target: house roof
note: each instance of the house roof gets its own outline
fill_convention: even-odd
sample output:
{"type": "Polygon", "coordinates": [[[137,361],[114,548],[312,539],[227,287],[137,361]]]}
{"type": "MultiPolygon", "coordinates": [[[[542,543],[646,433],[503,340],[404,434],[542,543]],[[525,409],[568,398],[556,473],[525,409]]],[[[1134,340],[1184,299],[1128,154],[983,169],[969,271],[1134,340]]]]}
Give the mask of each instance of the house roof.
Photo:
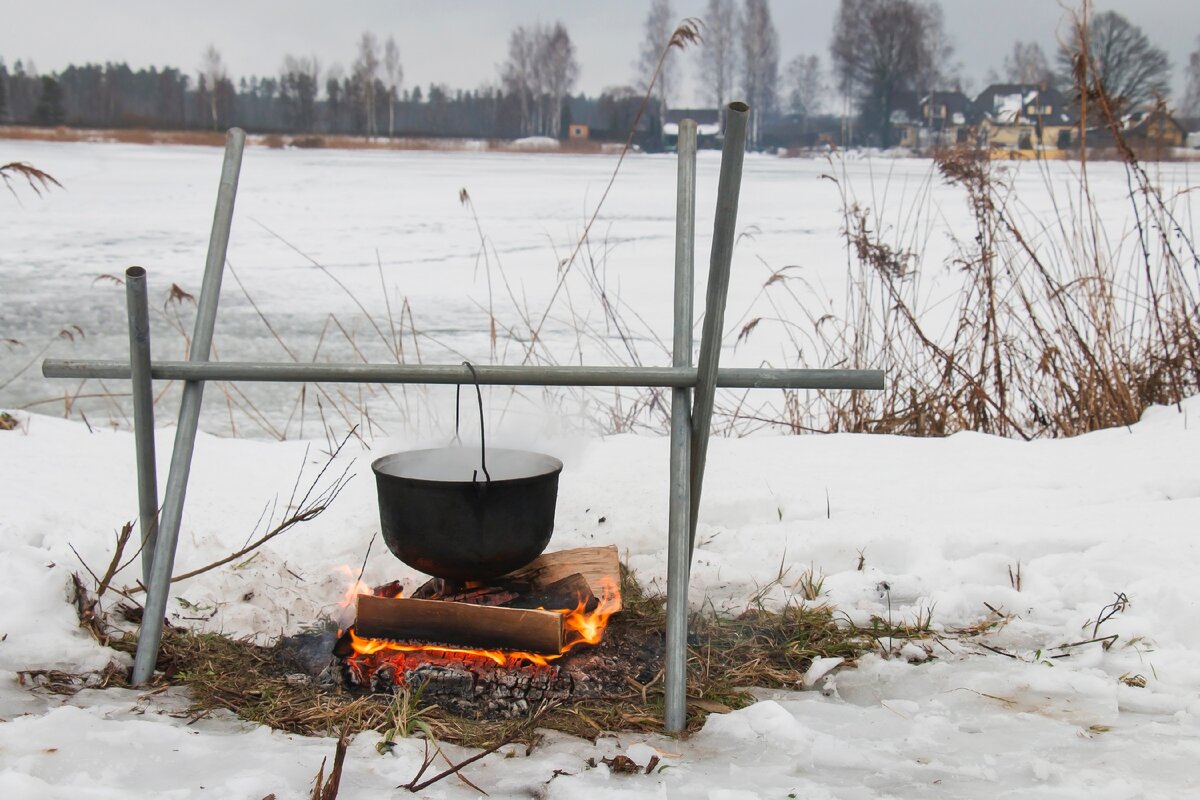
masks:
{"type": "Polygon", "coordinates": [[[970,110],[971,100],[960,91],[934,91],[926,95],[921,101],[922,105],[931,104],[945,106],[949,114],[961,113],[965,114],[970,110]]]}
{"type": "Polygon", "coordinates": [[[1000,123],[1023,122],[1034,123],[1036,117],[1046,123],[1067,124],[1077,120],[1077,116],[1063,93],[1043,85],[1015,83],[997,83],[987,87],[976,97],[971,110],[976,121],[988,118],[1000,123]],[[1046,113],[1032,114],[1028,111],[1030,107],[1050,110],[1046,113]]]}
{"type": "Polygon", "coordinates": [[[1162,108],[1151,108],[1153,109],[1136,111],[1124,120],[1126,131],[1131,134],[1144,136],[1148,134],[1151,123],[1157,121],[1162,121],[1178,130],[1182,134],[1188,133],[1179,120],[1162,108]]]}

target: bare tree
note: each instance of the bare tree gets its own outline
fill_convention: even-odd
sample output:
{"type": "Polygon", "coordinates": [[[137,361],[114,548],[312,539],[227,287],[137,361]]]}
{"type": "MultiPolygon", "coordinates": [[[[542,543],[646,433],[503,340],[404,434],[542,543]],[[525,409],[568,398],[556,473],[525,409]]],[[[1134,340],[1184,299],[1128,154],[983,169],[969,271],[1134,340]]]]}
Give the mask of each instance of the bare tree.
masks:
{"type": "Polygon", "coordinates": [[[732,97],[737,66],[738,49],[736,44],[739,25],[739,15],[734,0],[708,0],[705,15],[705,30],[704,41],[698,51],[700,79],[707,95],[720,110],[732,97]]]}
{"type": "Polygon", "coordinates": [[[222,82],[227,80],[227,71],[220,54],[213,44],[209,44],[202,55],[199,69],[201,80],[208,88],[208,107],[210,112],[211,122],[215,131],[218,127],[218,88],[222,82]]]}
{"type": "Polygon", "coordinates": [[[1020,84],[1051,87],[1056,83],[1056,78],[1040,45],[1035,42],[1016,41],[1013,46],[1011,53],[1004,58],[1004,77],[1007,82],[1020,84]]]}
{"type": "Polygon", "coordinates": [[[501,81],[506,93],[516,97],[521,117],[521,135],[544,135],[557,137],[560,133],[563,101],[578,78],[579,72],[574,46],[566,29],[561,22],[555,22],[553,26],[537,25],[531,29],[519,25],[510,35],[508,60],[500,67],[501,81]]]}
{"type": "Polygon", "coordinates": [[[536,49],[535,35],[523,26],[519,26],[510,33],[508,59],[501,68],[501,82],[506,92],[517,97],[521,120],[520,128],[523,135],[528,135],[532,132],[531,109],[533,98],[534,68],[536,49]]]}
{"type": "MultiPolygon", "coordinates": [[[[1124,106],[1138,105],[1167,95],[1169,90],[1170,64],[1165,52],[1152,44],[1140,28],[1118,13],[1108,11],[1094,15],[1087,26],[1086,51],[1089,69],[1103,84],[1110,96],[1124,106]]],[[[1058,54],[1058,64],[1064,83],[1074,85],[1077,60],[1084,48],[1082,42],[1072,41],[1061,44],[1058,54]]]]}
{"type": "Polygon", "coordinates": [[[828,89],[825,74],[818,55],[798,55],[790,61],[785,71],[784,79],[786,103],[787,110],[804,120],[820,111],[828,89]]]}
{"type": "Polygon", "coordinates": [[[561,132],[562,108],[564,99],[578,79],[579,67],[576,59],[574,46],[564,25],[560,22],[555,22],[539,39],[537,58],[543,75],[542,86],[545,91],[545,101],[548,106],[543,129],[544,134],[558,138],[561,132]]]}
{"type": "Polygon", "coordinates": [[[864,125],[878,132],[879,143],[884,147],[891,146],[891,117],[898,91],[922,89],[933,89],[940,78],[939,74],[951,51],[943,32],[940,6],[911,0],[841,0],[835,22],[831,47],[831,59],[839,87],[847,96],[854,96],[864,125]]]}
{"type": "Polygon", "coordinates": [[[377,132],[376,107],[376,83],[380,64],[377,39],[372,32],[363,32],[358,44],[358,54],[352,69],[354,78],[365,112],[365,125],[367,134],[373,137],[377,132]]]}
{"type": "Polygon", "coordinates": [[[1186,68],[1186,86],[1185,97],[1182,107],[1188,116],[1200,116],[1200,37],[1197,37],[1197,49],[1190,54],[1188,64],[1186,68]]]}
{"type": "MultiPolygon", "coordinates": [[[[669,0],[653,0],[644,22],[644,35],[639,52],[639,57],[635,65],[640,82],[644,86],[648,85],[654,74],[663,51],[675,28],[673,11],[669,0]]],[[[659,104],[660,115],[665,113],[670,103],[677,78],[677,61],[673,47],[663,61],[655,87],[655,94],[659,104]]]]}
{"type": "Polygon", "coordinates": [[[389,34],[384,47],[384,70],[387,80],[389,123],[387,136],[392,137],[394,133],[395,107],[397,96],[397,90],[403,79],[403,72],[401,64],[399,51],[393,36],[389,34]]]}
{"type": "Polygon", "coordinates": [[[764,122],[775,109],[778,78],[778,35],[771,18],[768,0],[746,0],[743,18],[741,42],[742,86],[745,101],[751,106],[751,116],[749,122],[749,144],[756,147],[761,144],[762,131],[764,122]]]}

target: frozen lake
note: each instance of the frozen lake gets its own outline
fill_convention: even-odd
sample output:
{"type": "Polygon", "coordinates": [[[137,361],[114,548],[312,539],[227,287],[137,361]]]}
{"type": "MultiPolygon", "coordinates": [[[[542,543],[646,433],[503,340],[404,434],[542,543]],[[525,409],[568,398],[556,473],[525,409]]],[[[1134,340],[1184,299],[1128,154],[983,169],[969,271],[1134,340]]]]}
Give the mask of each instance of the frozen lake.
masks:
{"type": "MultiPolygon", "coordinates": [[[[561,272],[603,192],[617,159],[612,156],[250,149],[245,154],[215,338],[216,356],[223,360],[388,360],[394,358],[384,340],[401,341],[404,360],[435,363],[522,361],[531,321],[546,318],[533,359],[542,363],[669,363],[675,172],[674,156],[629,156],[556,300],[548,306],[561,272]],[[622,318],[620,326],[603,313],[601,290],[622,318]],[[495,348],[489,335],[489,307],[498,324],[495,348]],[[479,218],[459,199],[465,188],[479,218]],[[274,339],[259,311],[287,346],[274,339]]],[[[155,357],[181,358],[193,323],[190,303],[165,303],[171,285],[198,295],[221,160],[220,150],[202,147],[0,141],[0,161],[26,160],[54,175],[66,187],[39,198],[22,187],[5,199],[0,224],[0,337],[20,341],[0,349],[0,402],[49,414],[70,408],[97,424],[125,424],[127,407],[120,385],[43,380],[38,362],[13,379],[47,345],[46,356],[126,358],[124,289],[108,278],[137,263],[149,271],[155,357]],[[73,342],[57,334],[78,325],[73,342]]],[[[970,238],[973,228],[961,189],[946,185],[928,159],[788,159],[751,155],[746,160],[726,328],[725,365],[821,366],[822,353],[798,349],[779,327],[762,326],[751,340],[734,347],[740,327],[750,318],[784,313],[762,286],[775,271],[794,266],[788,286],[817,308],[840,309],[847,275],[842,192],[871,211],[882,237],[918,254],[931,314],[959,285],[951,237],[970,238]]],[[[414,389],[389,397],[361,387],[329,387],[321,410],[306,396],[303,415],[311,422],[323,412],[357,422],[438,432],[453,415],[451,389],[414,389]]],[[[205,428],[248,435],[299,434],[298,387],[211,387],[207,390],[205,428]]],[[[1015,164],[1013,212],[1037,229],[1073,200],[1068,192],[1077,164],[1015,164]]],[[[608,395],[522,393],[526,402],[508,403],[508,390],[499,390],[510,412],[581,419],[602,428],[608,395]]],[[[1121,164],[1090,164],[1097,209],[1121,252],[1131,206],[1121,164]]],[[[719,152],[700,154],[697,259],[699,316],[711,237],[719,152]]],[[[1168,194],[1191,184],[1187,164],[1152,166],[1168,194]]],[[[172,392],[158,405],[159,424],[175,417],[172,392]]]]}

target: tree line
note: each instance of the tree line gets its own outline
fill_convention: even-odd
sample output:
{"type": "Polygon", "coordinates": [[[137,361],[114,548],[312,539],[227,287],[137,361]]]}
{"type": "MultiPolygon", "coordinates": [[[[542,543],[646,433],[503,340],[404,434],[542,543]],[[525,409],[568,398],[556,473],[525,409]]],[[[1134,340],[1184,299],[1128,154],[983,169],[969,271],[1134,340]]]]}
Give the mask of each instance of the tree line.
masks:
{"type": "MultiPolygon", "coordinates": [[[[681,70],[690,65],[704,101],[719,108],[735,97],[751,104],[750,140],[759,145],[768,126],[783,119],[803,122],[822,113],[852,120],[857,142],[888,146],[892,141],[891,119],[903,93],[969,89],[945,29],[941,7],[935,0],[839,0],[827,60],[814,53],[798,55],[785,65],[779,63],[779,38],[768,0],[708,0],[703,19],[703,41],[689,54],[665,47],[677,22],[670,0],[652,0],[646,17],[630,83],[607,88],[596,98],[572,95],[581,70],[570,34],[561,22],[516,27],[509,35],[507,56],[494,81],[474,90],[454,90],[442,84],[406,87],[400,51],[392,35],[381,42],[374,32],[363,32],[348,69],[336,64],[324,68],[315,56],[285,54],[277,75],[231,78],[218,49],[208,46],[193,74],[175,67],[134,69],[123,63],[73,65],[56,73],[40,74],[31,62],[0,63],[0,123],[96,127],[223,128],[233,125],[264,132],[511,138],[536,135],[562,137],[571,121],[588,121],[599,138],[623,138],[653,77],[653,99],[642,126],[653,137],[667,111],[680,98],[681,70]]],[[[1092,69],[1102,77],[1112,96],[1131,106],[1167,96],[1171,67],[1168,57],[1134,24],[1117,12],[1093,14],[1086,28],[1092,69]]],[[[1078,65],[1079,45],[1066,40],[1051,59],[1036,42],[1018,41],[1000,69],[990,71],[987,81],[1069,89],[1078,65]]],[[[1200,116],[1200,38],[1186,65],[1187,88],[1180,111],[1200,116]]]]}

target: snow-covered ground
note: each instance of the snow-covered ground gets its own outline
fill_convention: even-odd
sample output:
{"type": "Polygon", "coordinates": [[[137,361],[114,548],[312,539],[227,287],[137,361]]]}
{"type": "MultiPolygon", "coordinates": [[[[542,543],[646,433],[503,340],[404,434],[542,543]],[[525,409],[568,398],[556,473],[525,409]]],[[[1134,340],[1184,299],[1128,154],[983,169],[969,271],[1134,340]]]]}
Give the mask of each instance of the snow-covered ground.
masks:
{"type": "MultiPolygon", "coordinates": [[[[769,600],[783,601],[810,566],[826,576],[827,600],[855,619],[932,613],[935,630],[948,631],[989,618],[989,605],[1013,619],[980,642],[1017,656],[1009,658],[952,636],[921,663],[908,663],[918,652],[866,656],[856,669],[837,672],[822,691],[771,692],[745,710],[710,717],[703,731],[687,741],[624,734],[592,743],[553,734],[529,756],[489,757],[466,773],[494,797],[529,797],[558,770],[547,797],[1131,797],[1183,797],[1200,790],[1200,642],[1196,577],[1200,569],[1200,401],[1181,408],[1155,408],[1137,425],[1064,440],[1023,443],[967,433],[932,441],[882,436],[756,437],[712,442],[691,600],[735,609],[784,571],[769,600]],[[645,764],[654,748],[671,768],[652,776],[618,776],[584,762],[622,752],[645,764]],[[1119,591],[1130,605],[1100,626],[1098,634],[1118,636],[1111,650],[1094,643],[1057,651],[1051,648],[1093,638],[1093,622],[1119,591]],[[1020,564],[1021,591],[1012,588],[1008,571],[1020,564]]],[[[18,687],[15,671],[34,668],[99,669],[115,656],[80,632],[66,599],[69,574],[81,568],[69,545],[93,566],[106,562],[113,531],[136,512],[131,434],[21,413],[19,429],[0,434],[0,542],[5,566],[0,606],[0,797],[301,797],[333,742],[276,734],[216,714],[190,726],[176,715],[184,698],[88,689],[66,701],[18,687]]],[[[326,515],[269,543],[247,567],[211,572],[178,586],[170,614],[231,635],[276,636],[335,609],[377,523],[369,460],[380,452],[424,444],[401,438],[352,455],[355,479],[326,515]]],[[[667,439],[629,435],[602,439],[546,439],[539,446],[565,460],[553,549],[614,542],[644,583],[662,588],[665,574],[667,439]]],[[[273,496],[287,497],[302,465],[311,476],[325,459],[298,442],[268,443],[200,436],[177,563],[180,570],[206,563],[240,547],[273,496]]],[[[376,754],[377,733],[361,733],[349,751],[341,797],[374,798],[413,777],[422,745],[403,740],[391,757],[376,754]]],[[[374,548],[365,576],[368,581],[417,577],[382,548],[374,548]]],[[[448,780],[428,789],[429,797],[472,797],[466,786],[448,780]]],[[[170,429],[163,429],[159,452],[170,446],[170,429]]]]}
{"type": "MultiPolygon", "coordinates": [[[[766,599],[785,603],[806,569],[825,575],[826,600],[856,620],[929,616],[945,637],[928,648],[867,656],[814,691],[776,692],[740,712],[711,716],[702,732],[685,741],[624,734],[589,742],[551,734],[531,754],[491,755],[465,773],[493,797],[1087,797],[1184,797],[1200,793],[1200,641],[1196,576],[1200,571],[1200,398],[1176,408],[1154,408],[1139,424],[1065,440],[1025,443],[967,433],[930,441],[883,436],[755,436],[711,444],[691,602],[735,611],[783,574],[766,599]],[[650,776],[618,776],[585,763],[620,752],[643,764],[656,752],[669,768],[650,776]],[[1094,631],[1117,642],[1060,647],[1092,638],[1097,618],[1120,592],[1130,603],[1094,631]],[[1012,619],[979,640],[951,633],[992,617],[992,608],[1012,619]]],[[[0,403],[20,424],[0,439],[0,798],[303,797],[333,740],[286,736],[215,714],[188,725],[182,695],[89,690],[65,700],[19,686],[15,673],[29,669],[98,670],[117,657],[80,632],[66,596],[70,572],[107,563],[114,531],[136,515],[132,436],[102,423],[122,413],[99,403],[84,423],[16,410],[64,389],[37,376],[35,368],[0,390],[0,403]]],[[[257,304],[306,359],[329,312],[357,322],[364,343],[373,335],[335,284],[253,220],[327,266],[377,315],[384,309],[376,249],[393,309],[407,297],[422,327],[446,346],[422,342],[426,362],[488,357],[486,272],[475,264],[479,235],[458,191],[466,187],[517,295],[539,311],[611,168],[611,157],[255,151],[246,154],[230,261],[257,304]]],[[[57,175],[67,189],[8,203],[0,220],[0,334],[27,345],[0,356],[1,383],[65,325],[79,324],[88,338],[54,344],[51,355],[124,356],[124,292],[94,276],[146,265],[153,291],[198,288],[220,156],[214,149],[3,142],[0,161],[26,159],[57,175]]],[[[269,639],[335,610],[378,522],[369,460],[383,452],[446,443],[445,424],[395,426],[342,458],[356,476],[327,514],[271,542],[248,565],[209,572],[176,588],[170,614],[194,626],[269,639]]],[[[495,425],[491,443],[549,451],[564,461],[553,549],[614,542],[644,584],[664,588],[668,441],[658,436],[595,437],[532,415],[495,425]]],[[[737,320],[772,270],[794,263],[836,301],[845,273],[837,195],[823,162],[748,158],[728,319],[737,320]]],[[[190,483],[177,569],[199,566],[240,548],[272,503],[321,468],[325,442],[228,439],[223,397],[211,387],[190,483]]],[[[607,240],[606,278],[661,337],[669,332],[674,164],[667,156],[630,159],[593,233],[598,253],[607,240]]],[[[970,229],[960,197],[931,177],[928,161],[849,162],[843,167],[861,198],[923,246],[931,293],[953,286],[946,232],[970,229]]],[[[376,754],[377,733],[361,733],[351,743],[341,798],[399,797],[422,759],[421,743],[402,740],[390,756],[376,754]]],[[[282,358],[230,275],[223,291],[216,344],[223,359],[282,358]]],[[[1129,206],[1118,165],[1092,165],[1110,230],[1120,230],[1129,206]]],[[[701,159],[700,254],[707,253],[717,159],[701,159]]],[[[417,576],[377,546],[363,576],[369,583],[417,576]]],[[[1022,166],[1027,214],[1047,214],[1038,167],[1022,166]]],[[[160,487],[165,482],[173,413],[160,405],[160,487]]],[[[182,346],[164,316],[156,320],[155,343],[161,357],[182,346]]],[[[449,779],[426,790],[429,797],[472,797],[470,787],[449,779]]],[[[259,406],[274,420],[285,419],[290,400],[262,395],[259,406]]],[[[551,318],[563,358],[571,354],[573,327],[551,318]]],[[[1163,165],[1167,190],[1188,184],[1186,166],[1163,165]]],[[[450,418],[448,389],[421,407],[450,418]]],[[[755,363],[769,353],[728,350],[728,362],[755,363]]]]}

